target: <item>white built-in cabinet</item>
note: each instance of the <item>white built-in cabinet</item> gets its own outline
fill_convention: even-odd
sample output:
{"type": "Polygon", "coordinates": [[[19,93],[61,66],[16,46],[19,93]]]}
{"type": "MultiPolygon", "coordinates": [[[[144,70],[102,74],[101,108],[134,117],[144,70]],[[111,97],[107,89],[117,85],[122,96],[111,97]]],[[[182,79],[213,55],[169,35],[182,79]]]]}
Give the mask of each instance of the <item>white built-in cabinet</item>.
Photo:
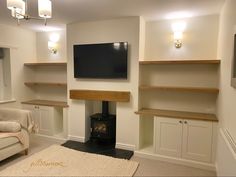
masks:
{"type": "Polygon", "coordinates": [[[35,121],[39,128],[39,132],[40,134],[49,135],[53,135],[54,131],[54,124],[55,120],[53,108],[51,107],[42,106],[34,105],[23,105],[23,108],[27,110],[30,110],[35,121]]]}
{"type": "Polygon", "coordinates": [[[156,61],[140,61],[139,88],[139,110],[135,112],[139,117],[139,136],[138,149],[135,153],[144,157],[156,159],[206,169],[214,169],[217,124],[218,120],[215,114],[217,96],[219,92],[218,86],[218,71],[220,60],[158,60],[156,61]]]}
{"type": "Polygon", "coordinates": [[[39,128],[39,132],[38,133],[42,135],[55,136],[60,135],[63,137],[64,133],[65,135],[65,130],[63,126],[63,113],[60,112],[63,111],[62,108],[57,108],[49,106],[30,105],[24,104],[23,105],[23,109],[30,110],[38,127],[39,128]]]}
{"type": "Polygon", "coordinates": [[[210,163],[212,158],[213,131],[213,122],[207,121],[176,119],[171,118],[155,117],[155,129],[154,127],[155,133],[155,153],[168,156],[181,158],[191,160],[193,160],[210,163]]]}

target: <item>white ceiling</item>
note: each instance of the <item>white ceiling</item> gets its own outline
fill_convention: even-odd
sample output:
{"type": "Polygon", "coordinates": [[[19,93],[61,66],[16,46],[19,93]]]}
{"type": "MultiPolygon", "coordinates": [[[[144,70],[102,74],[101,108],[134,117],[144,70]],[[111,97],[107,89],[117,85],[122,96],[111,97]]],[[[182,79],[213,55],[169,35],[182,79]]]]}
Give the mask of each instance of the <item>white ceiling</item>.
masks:
{"type": "MultiPolygon", "coordinates": [[[[48,20],[48,25],[46,28],[43,24],[43,21],[31,20],[30,22],[22,21],[21,23],[21,27],[25,27],[37,31],[43,31],[56,30],[65,27],[65,23],[66,24],[79,21],[86,21],[107,19],[124,17],[135,16],[143,16],[147,20],[158,20],[188,17],[192,17],[213,14],[218,14],[223,4],[224,0],[52,0],[53,8],[53,18],[48,20]]],[[[6,7],[6,0],[0,0],[0,24],[16,25],[16,21],[11,18],[10,11],[6,7]]],[[[37,0],[28,0],[29,13],[33,15],[37,16],[37,0]]]]}

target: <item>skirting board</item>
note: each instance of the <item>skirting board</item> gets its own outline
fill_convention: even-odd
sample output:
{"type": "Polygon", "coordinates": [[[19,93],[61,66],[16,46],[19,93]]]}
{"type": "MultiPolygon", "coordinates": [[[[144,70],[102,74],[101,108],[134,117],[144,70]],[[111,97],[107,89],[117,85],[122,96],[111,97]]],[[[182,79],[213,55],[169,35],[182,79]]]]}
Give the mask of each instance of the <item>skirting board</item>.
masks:
{"type": "Polygon", "coordinates": [[[235,167],[236,165],[236,154],[234,150],[235,150],[235,144],[229,132],[225,129],[220,127],[219,132],[218,138],[217,155],[216,168],[217,172],[217,176],[236,176],[236,171],[235,167]]]}
{"type": "Polygon", "coordinates": [[[214,171],[216,171],[215,165],[207,163],[193,161],[191,160],[180,159],[166,156],[155,154],[139,151],[135,151],[134,155],[138,157],[147,158],[149,159],[163,161],[171,163],[183,165],[196,168],[207,170],[214,171]]]}
{"type": "Polygon", "coordinates": [[[56,137],[44,135],[38,134],[34,134],[30,135],[30,137],[35,138],[44,139],[45,140],[52,141],[56,143],[60,143],[61,144],[67,141],[67,139],[63,138],[56,137]]]}
{"type": "Polygon", "coordinates": [[[220,131],[221,135],[225,141],[225,143],[226,143],[234,158],[235,160],[236,158],[236,143],[230,134],[226,129],[222,129],[221,127],[220,131]]]}
{"type": "Polygon", "coordinates": [[[68,136],[69,141],[70,140],[79,142],[84,143],[86,142],[84,137],[77,136],[69,135],[68,136]]]}
{"type": "Polygon", "coordinates": [[[135,146],[133,145],[120,143],[116,143],[115,148],[120,149],[128,150],[133,151],[135,151],[135,146]]]}

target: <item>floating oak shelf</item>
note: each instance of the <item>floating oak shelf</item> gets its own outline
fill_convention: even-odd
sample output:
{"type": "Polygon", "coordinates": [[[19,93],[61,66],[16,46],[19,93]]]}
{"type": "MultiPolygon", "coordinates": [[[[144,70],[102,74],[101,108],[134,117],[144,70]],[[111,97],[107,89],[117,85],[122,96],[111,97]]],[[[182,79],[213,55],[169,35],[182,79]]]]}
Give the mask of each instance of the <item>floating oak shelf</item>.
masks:
{"type": "Polygon", "coordinates": [[[22,104],[37,105],[45,106],[60,107],[69,107],[67,103],[67,102],[58,101],[42,100],[32,100],[28,101],[21,102],[22,104]]]}
{"type": "Polygon", "coordinates": [[[31,87],[34,86],[56,86],[63,87],[67,87],[67,84],[66,83],[62,83],[48,82],[25,82],[24,84],[27,86],[31,87]]]}
{"type": "Polygon", "coordinates": [[[149,60],[151,61],[140,61],[138,62],[142,65],[153,65],[168,64],[220,64],[221,61],[219,60],[161,60],[153,61],[149,60]]]}
{"type": "Polygon", "coordinates": [[[168,91],[172,91],[189,92],[194,92],[211,93],[217,94],[219,93],[219,89],[218,88],[214,88],[198,87],[183,87],[167,86],[154,86],[146,85],[142,85],[138,87],[140,88],[139,89],[143,91],[152,91],[159,90],[168,91]]]}
{"type": "Polygon", "coordinates": [[[130,92],[122,91],[110,91],[92,90],[70,90],[70,97],[71,99],[88,100],[93,100],[106,101],[123,102],[129,102],[130,100],[130,92]]]}
{"type": "Polygon", "coordinates": [[[169,110],[153,109],[148,109],[144,108],[134,113],[141,115],[145,115],[158,116],[174,118],[183,119],[199,120],[208,121],[213,121],[218,122],[217,116],[213,114],[199,113],[190,112],[180,111],[169,110]]]}
{"type": "Polygon", "coordinates": [[[24,63],[25,66],[66,66],[67,64],[67,62],[40,62],[36,63],[24,63]]]}

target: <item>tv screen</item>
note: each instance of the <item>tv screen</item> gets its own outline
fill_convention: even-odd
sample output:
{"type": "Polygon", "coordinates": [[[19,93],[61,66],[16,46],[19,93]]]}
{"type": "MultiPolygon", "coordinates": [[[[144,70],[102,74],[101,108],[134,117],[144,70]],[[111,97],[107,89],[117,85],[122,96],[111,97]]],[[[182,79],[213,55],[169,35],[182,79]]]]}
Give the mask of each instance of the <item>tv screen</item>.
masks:
{"type": "Polygon", "coordinates": [[[110,43],[96,44],[74,45],[74,77],[77,78],[88,78],[109,79],[113,79],[111,78],[120,79],[126,79],[127,77],[127,69],[128,47],[128,43],[126,42],[119,42],[117,43],[110,43]]]}

